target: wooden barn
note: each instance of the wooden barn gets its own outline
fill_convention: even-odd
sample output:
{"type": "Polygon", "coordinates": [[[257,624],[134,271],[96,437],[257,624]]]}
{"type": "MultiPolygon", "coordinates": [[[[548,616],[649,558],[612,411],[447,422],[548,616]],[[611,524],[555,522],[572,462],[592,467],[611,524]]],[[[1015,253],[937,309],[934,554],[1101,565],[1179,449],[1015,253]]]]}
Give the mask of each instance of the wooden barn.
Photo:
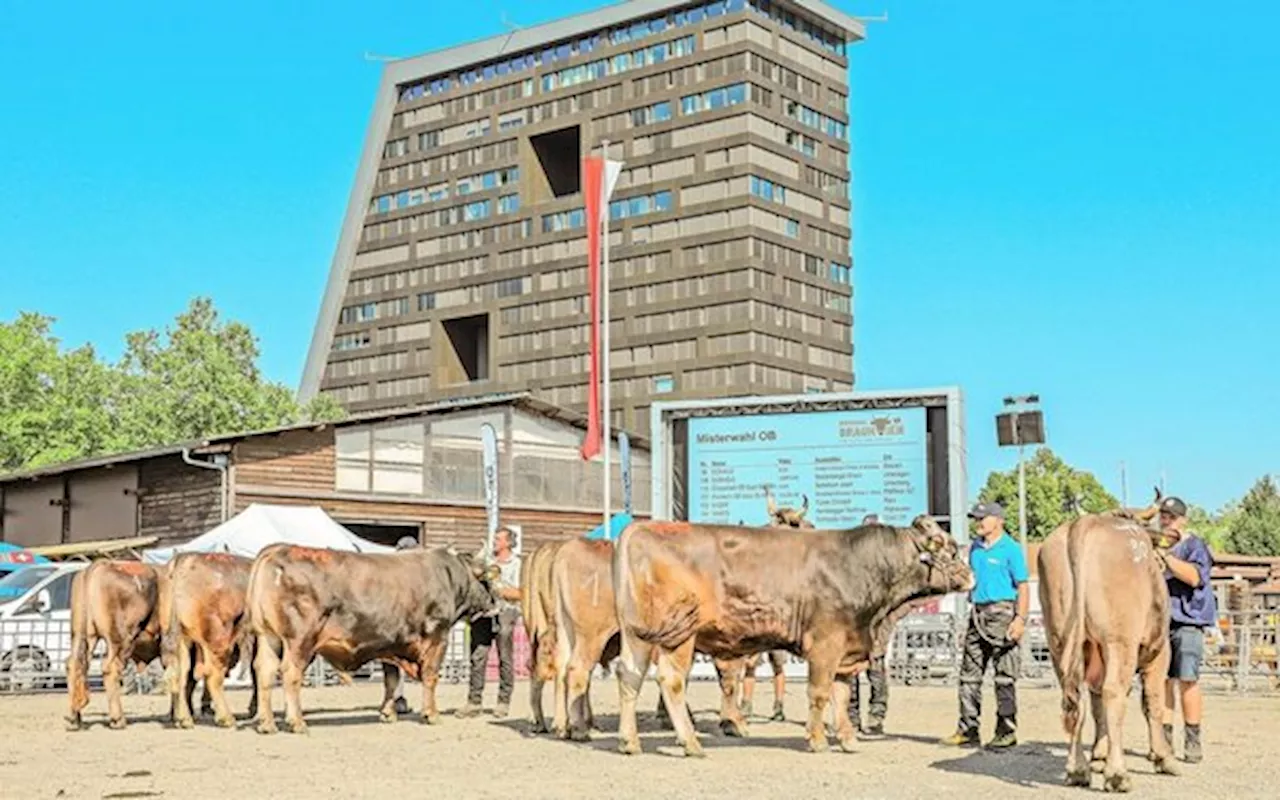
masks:
{"type": "MultiPolygon", "coordinates": [[[[486,421],[496,429],[499,448],[499,492],[502,521],[520,527],[525,551],[542,541],[580,535],[601,523],[601,464],[582,461],[578,452],[586,419],[521,392],[458,400],[354,416],[335,423],[309,423],[61,464],[0,476],[0,541],[46,550],[71,551],[105,542],[137,539],[151,546],[165,546],[192,539],[254,503],[318,506],[359,536],[391,545],[407,534],[427,545],[450,543],[477,548],[486,534],[480,429],[486,421]]],[[[632,435],[633,514],[647,518],[650,505],[648,440],[632,435]]],[[[620,510],[623,494],[615,444],[612,497],[620,510]]]]}

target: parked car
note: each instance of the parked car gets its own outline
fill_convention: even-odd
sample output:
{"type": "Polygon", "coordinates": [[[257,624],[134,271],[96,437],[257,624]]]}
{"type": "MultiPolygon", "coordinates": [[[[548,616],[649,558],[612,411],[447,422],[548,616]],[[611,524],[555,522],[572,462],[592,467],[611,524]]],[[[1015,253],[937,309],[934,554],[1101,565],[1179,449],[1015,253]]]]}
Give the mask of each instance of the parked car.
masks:
{"type": "Polygon", "coordinates": [[[27,566],[0,579],[0,690],[22,690],[51,687],[59,683],[65,685],[66,663],[71,653],[71,582],[76,573],[88,566],[88,562],[67,562],[27,566]]]}

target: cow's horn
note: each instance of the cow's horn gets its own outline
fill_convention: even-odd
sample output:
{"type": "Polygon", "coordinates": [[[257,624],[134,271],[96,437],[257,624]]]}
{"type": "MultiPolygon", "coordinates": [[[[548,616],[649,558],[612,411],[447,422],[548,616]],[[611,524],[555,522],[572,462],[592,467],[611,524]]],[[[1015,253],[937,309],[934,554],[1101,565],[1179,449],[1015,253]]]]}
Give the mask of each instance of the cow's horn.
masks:
{"type": "Polygon", "coordinates": [[[807,494],[803,494],[802,497],[802,506],[797,515],[803,518],[807,512],[809,505],[807,494]]]}
{"type": "Polygon", "coordinates": [[[777,509],[774,499],[768,485],[764,485],[767,507],[767,511],[770,516],[776,515],[777,509]]]}

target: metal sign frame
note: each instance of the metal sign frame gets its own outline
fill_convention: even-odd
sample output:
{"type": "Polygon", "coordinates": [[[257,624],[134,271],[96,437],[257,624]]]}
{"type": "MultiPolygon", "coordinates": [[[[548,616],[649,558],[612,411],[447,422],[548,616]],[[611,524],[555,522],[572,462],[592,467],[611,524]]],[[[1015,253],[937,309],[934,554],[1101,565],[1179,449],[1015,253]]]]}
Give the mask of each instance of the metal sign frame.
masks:
{"type": "Polygon", "coordinates": [[[953,537],[963,544],[967,542],[968,483],[966,468],[962,390],[957,386],[930,389],[844,392],[704,399],[654,401],[650,407],[652,519],[671,519],[673,515],[673,483],[675,472],[673,461],[671,426],[674,420],[711,416],[743,416],[761,414],[942,406],[946,407],[949,513],[953,537]]]}

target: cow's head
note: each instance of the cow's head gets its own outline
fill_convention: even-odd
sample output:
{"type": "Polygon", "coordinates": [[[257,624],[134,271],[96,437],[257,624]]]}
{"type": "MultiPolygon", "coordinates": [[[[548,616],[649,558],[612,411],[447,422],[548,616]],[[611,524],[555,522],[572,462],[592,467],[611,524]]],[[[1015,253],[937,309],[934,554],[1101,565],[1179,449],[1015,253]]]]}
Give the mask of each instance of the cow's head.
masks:
{"type": "Polygon", "coordinates": [[[922,514],[914,519],[907,533],[915,547],[916,555],[926,588],[921,594],[945,594],[953,592],[966,592],[974,588],[975,578],[953,537],[947,534],[931,516],[922,514]]]}
{"type": "Polygon", "coordinates": [[[477,555],[455,554],[465,563],[469,577],[465,603],[468,615],[472,620],[491,614],[497,606],[499,599],[496,592],[496,582],[501,570],[497,565],[486,564],[485,560],[477,555]]]}
{"type": "Polygon", "coordinates": [[[767,485],[764,488],[766,497],[768,518],[770,526],[795,528],[814,529],[814,524],[805,518],[809,507],[807,495],[802,495],[802,506],[798,509],[777,506],[767,485]]]}

